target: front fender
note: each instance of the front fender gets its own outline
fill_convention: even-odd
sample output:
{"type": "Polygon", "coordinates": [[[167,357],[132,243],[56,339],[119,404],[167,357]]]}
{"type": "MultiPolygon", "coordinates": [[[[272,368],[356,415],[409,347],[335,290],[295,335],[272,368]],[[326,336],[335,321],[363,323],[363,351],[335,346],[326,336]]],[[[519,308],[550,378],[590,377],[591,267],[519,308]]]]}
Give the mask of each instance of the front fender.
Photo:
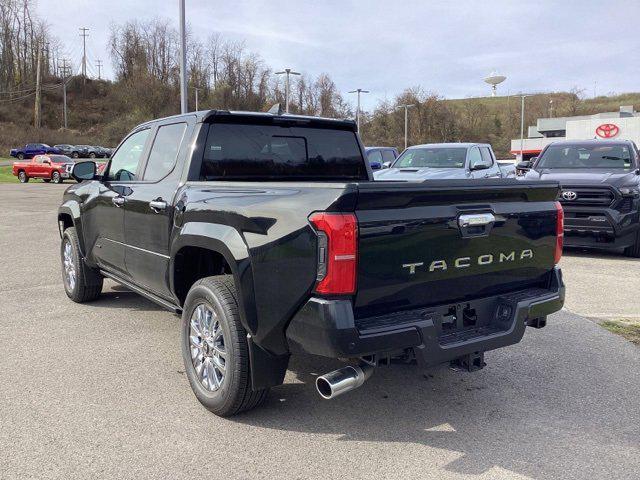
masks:
{"type": "Polygon", "coordinates": [[[64,232],[64,230],[67,226],[64,220],[65,217],[70,218],[72,223],[76,230],[80,247],[81,254],[83,258],[86,257],[86,251],[84,243],[84,237],[82,229],[82,225],[80,211],[80,206],[76,200],[66,200],[58,209],[58,214],[57,216],[59,232],[61,239],[64,232]]]}
{"type": "Polygon", "coordinates": [[[199,222],[187,222],[182,227],[179,234],[172,243],[170,255],[170,287],[175,296],[175,260],[177,252],[182,248],[191,246],[205,248],[221,254],[231,269],[237,289],[241,320],[246,330],[253,335],[257,328],[257,315],[255,301],[253,274],[248,249],[243,239],[238,231],[228,225],[199,222]]]}

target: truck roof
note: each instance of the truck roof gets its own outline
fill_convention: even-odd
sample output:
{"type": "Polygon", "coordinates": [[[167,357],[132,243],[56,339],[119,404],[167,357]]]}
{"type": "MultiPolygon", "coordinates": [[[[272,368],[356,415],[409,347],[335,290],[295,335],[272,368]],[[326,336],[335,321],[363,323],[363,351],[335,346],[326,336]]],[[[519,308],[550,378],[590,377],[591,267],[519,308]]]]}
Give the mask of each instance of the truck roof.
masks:
{"type": "Polygon", "coordinates": [[[449,143],[431,143],[415,145],[408,147],[408,149],[419,148],[437,147],[448,148],[458,147],[465,148],[470,148],[474,146],[485,146],[490,147],[490,144],[483,143],[467,142],[451,142],[449,143]]]}
{"type": "Polygon", "coordinates": [[[565,145],[569,146],[574,145],[615,145],[628,144],[633,143],[629,140],[625,139],[587,139],[583,140],[560,140],[552,142],[548,145],[565,145]]]}
{"type": "Polygon", "coordinates": [[[197,122],[204,122],[212,119],[217,116],[226,117],[236,117],[240,118],[244,117],[263,118],[278,118],[292,120],[299,120],[307,122],[316,122],[351,128],[355,128],[356,122],[350,119],[337,119],[324,117],[292,114],[285,113],[281,114],[266,112],[240,111],[223,110],[201,110],[152,120],[139,125],[137,128],[154,124],[154,123],[171,119],[178,119],[195,115],[197,122]]]}

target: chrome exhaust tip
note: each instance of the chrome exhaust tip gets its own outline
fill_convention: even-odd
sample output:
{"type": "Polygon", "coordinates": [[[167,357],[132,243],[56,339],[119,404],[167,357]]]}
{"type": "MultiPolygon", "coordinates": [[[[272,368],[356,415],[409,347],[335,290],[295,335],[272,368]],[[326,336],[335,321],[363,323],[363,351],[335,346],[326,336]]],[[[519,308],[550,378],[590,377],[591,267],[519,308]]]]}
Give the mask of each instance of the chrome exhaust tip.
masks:
{"type": "Polygon", "coordinates": [[[323,375],[316,378],[316,388],[321,397],[328,400],[353,390],[361,386],[373,373],[374,367],[367,364],[362,364],[355,366],[350,365],[323,375]]]}

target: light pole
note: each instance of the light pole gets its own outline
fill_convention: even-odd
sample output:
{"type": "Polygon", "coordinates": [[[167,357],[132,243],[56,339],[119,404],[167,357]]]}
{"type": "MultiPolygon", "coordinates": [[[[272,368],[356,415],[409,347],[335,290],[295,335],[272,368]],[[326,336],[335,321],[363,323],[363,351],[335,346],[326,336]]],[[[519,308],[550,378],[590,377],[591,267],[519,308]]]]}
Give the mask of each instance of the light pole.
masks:
{"type": "Polygon", "coordinates": [[[520,95],[521,99],[521,118],[520,141],[520,147],[521,157],[520,161],[524,161],[524,153],[523,155],[524,147],[524,122],[525,102],[525,98],[530,96],[532,95],[526,95],[522,94],[520,95]]]}
{"type": "Polygon", "coordinates": [[[185,0],[179,0],[179,9],[180,13],[179,17],[180,39],[180,86],[181,108],[181,114],[187,113],[188,109],[187,98],[187,81],[186,74],[187,76],[186,61],[186,35],[185,12],[185,0]]]}
{"type": "Polygon", "coordinates": [[[358,88],[358,89],[348,92],[349,93],[357,93],[357,105],[356,116],[357,128],[358,134],[360,131],[360,117],[361,93],[370,93],[369,91],[358,88]]]}
{"type": "Polygon", "coordinates": [[[284,74],[286,75],[285,80],[285,112],[289,114],[289,108],[290,86],[290,75],[298,75],[296,76],[302,75],[298,72],[293,71],[289,68],[287,68],[282,71],[276,73],[276,75],[280,75],[284,74]]]}
{"type": "Polygon", "coordinates": [[[408,109],[413,107],[416,105],[414,104],[407,104],[403,105],[396,106],[396,110],[402,108],[404,108],[404,120],[405,124],[404,129],[404,147],[406,151],[406,149],[408,145],[408,109]]]}
{"type": "Polygon", "coordinates": [[[198,111],[199,107],[199,92],[200,88],[196,87],[194,87],[195,93],[195,111],[198,111]]]}

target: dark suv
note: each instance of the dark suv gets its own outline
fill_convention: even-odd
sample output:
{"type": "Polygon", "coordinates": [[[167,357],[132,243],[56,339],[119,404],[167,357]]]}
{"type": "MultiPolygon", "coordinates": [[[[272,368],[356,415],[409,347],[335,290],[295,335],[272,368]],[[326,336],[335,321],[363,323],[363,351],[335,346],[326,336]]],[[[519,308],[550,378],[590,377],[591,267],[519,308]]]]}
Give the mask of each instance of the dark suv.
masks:
{"type": "Polygon", "coordinates": [[[564,240],[566,246],[624,249],[626,255],[640,258],[640,175],[638,150],[634,142],[623,140],[588,140],[584,141],[561,141],[550,144],[541,153],[539,157],[533,157],[528,165],[518,164],[519,168],[531,168],[523,178],[530,180],[558,180],[561,186],[560,200],[565,211],[564,240]]]}

